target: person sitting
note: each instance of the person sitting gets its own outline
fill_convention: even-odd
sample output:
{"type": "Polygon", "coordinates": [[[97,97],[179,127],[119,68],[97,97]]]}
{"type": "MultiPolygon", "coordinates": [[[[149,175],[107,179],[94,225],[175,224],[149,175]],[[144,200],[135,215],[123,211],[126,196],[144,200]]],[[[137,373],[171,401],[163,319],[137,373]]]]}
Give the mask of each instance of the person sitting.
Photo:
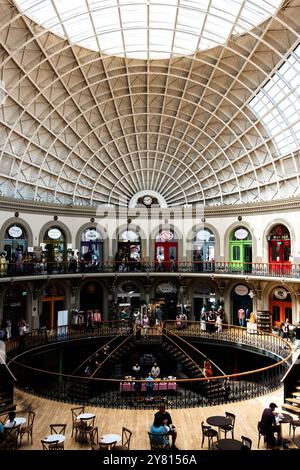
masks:
{"type": "Polygon", "coordinates": [[[151,369],[151,374],[154,379],[158,378],[160,374],[160,369],[158,365],[156,364],[158,363],[154,363],[153,367],[151,369]]]}
{"type": "Polygon", "coordinates": [[[168,434],[171,436],[172,440],[172,447],[175,448],[175,443],[177,436],[177,434],[176,427],[173,425],[172,420],[170,413],[166,411],[165,406],[166,405],[161,405],[158,412],[156,412],[154,417],[154,421],[156,420],[162,422],[163,424],[164,425],[168,427],[168,434]]]}
{"type": "Polygon", "coordinates": [[[155,415],[153,424],[151,425],[150,429],[151,437],[151,441],[154,446],[160,448],[168,448],[169,446],[168,431],[163,422],[161,418],[155,415]]]}
{"type": "Polygon", "coordinates": [[[278,438],[280,438],[280,425],[276,424],[276,420],[274,411],[277,406],[277,405],[273,402],[269,404],[269,407],[264,409],[262,415],[260,423],[261,429],[261,431],[265,434],[267,443],[269,446],[274,447],[276,442],[275,440],[274,433],[278,433],[278,438]]]}

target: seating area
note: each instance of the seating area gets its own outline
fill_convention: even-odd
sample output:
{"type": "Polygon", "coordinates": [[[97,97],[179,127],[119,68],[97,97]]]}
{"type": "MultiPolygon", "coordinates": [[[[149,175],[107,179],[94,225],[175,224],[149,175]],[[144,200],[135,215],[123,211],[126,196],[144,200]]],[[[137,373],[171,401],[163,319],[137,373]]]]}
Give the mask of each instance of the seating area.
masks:
{"type": "MultiPolygon", "coordinates": [[[[50,424],[66,424],[65,432],[64,449],[67,450],[71,449],[84,451],[92,449],[98,450],[108,447],[99,444],[102,435],[118,435],[118,442],[110,445],[117,447],[128,446],[130,450],[150,450],[150,442],[148,432],[153,421],[154,409],[144,410],[106,409],[104,414],[100,408],[95,407],[75,406],[65,403],[50,402],[44,399],[15,390],[16,416],[25,416],[27,421],[22,427],[28,424],[28,412],[22,411],[30,404],[35,413],[32,437],[33,443],[31,445],[31,436],[23,435],[21,448],[18,441],[18,449],[23,450],[32,449],[39,450],[43,448],[41,442],[46,436],[51,435],[50,424]],[[91,434],[86,436],[86,442],[80,442],[78,426],[81,422],[75,417],[87,413],[95,414],[94,428],[91,434]]],[[[258,447],[258,433],[257,424],[261,417],[262,410],[272,400],[278,403],[283,403],[282,391],[277,391],[270,395],[224,406],[225,405],[217,405],[205,408],[194,408],[190,410],[172,409],[171,401],[168,410],[177,429],[176,447],[180,450],[209,450],[209,440],[206,436],[202,444],[203,436],[201,425],[210,426],[213,436],[210,442],[211,451],[219,439],[224,441],[225,434],[221,429],[218,436],[218,426],[208,425],[207,420],[214,415],[226,419],[226,413],[235,414],[234,429],[234,439],[246,445],[242,436],[252,440],[251,450],[267,450],[267,446],[262,435],[258,447]],[[190,428],[194,432],[189,432],[190,428]]],[[[284,440],[293,441],[293,427],[289,435],[289,423],[282,425],[282,436],[284,440]]],[[[295,427],[295,440],[300,439],[300,427],[295,427]]],[[[232,433],[227,431],[226,440],[232,440],[232,433]]],[[[296,448],[296,444],[290,441],[289,446],[296,448]]],[[[54,448],[59,443],[54,443],[54,448]]]]}

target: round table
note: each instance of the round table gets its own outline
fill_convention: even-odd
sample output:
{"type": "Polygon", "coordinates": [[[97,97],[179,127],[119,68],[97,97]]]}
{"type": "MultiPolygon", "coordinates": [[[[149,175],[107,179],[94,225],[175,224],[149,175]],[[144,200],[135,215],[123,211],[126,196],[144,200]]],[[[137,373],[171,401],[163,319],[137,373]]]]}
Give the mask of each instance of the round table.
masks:
{"type": "Polygon", "coordinates": [[[226,426],[231,424],[231,421],[227,418],[224,416],[220,416],[216,415],[218,416],[212,416],[208,418],[207,417],[207,422],[209,425],[218,427],[218,437],[220,440],[220,427],[226,426]]]}
{"type": "Polygon", "coordinates": [[[92,419],[96,417],[96,415],[92,413],[83,413],[79,415],[78,415],[76,419],[77,420],[87,420],[92,419]]]}
{"type": "Polygon", "coordinates": [[[227,418],[224,416],[212,416],[208,418],[207,419],[207,423],[210,425],[219,427],[224,426],[231,424],[231,421],[227,418]]]}
{"type": "Polygon", "coordinates": [[[242,446],[243,445],[241,441],[234,439],[222,439],[216,442],[216,444],[217,448],[220,450],[241,450],[242,446]]]}
{"type": "Polygon", "coordinates": [[[4,428],[10,428],[25,424],[26,422],[26,418],[22,417],[17,417],[12,421],[7,420],[5,424],[4,423],[4,428]]]}
{"type": "Polygon", "coordinates": [[[100,439],[100,443],[106,445],[111,445],[112,443],[121,441],[122,438],[121,435],[115,434],[104,434],[106,435],[102,435],[100,439]]]}
{"type": "Polygon", "coordinates": [[[48,443],[54,442],[58,442],[59,444],[65,441],[65,436],[61,434],[53,434],[46,436],[43,440],[48,443]]]}

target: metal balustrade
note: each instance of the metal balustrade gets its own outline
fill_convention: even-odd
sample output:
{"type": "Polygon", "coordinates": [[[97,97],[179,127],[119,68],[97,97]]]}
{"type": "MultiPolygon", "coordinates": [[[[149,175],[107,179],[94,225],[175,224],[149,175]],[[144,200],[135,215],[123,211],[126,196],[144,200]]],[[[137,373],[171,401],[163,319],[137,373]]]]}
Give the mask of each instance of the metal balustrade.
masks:
{"type": "Polygon", "coordinates": [[[175,321],[168,321],[164,323],[164,333],[171,335],[179,335],[186,339],[194,337],[200,341],[220,342],[232,345],[251,347],[274,356],[278,361],[270,366],[237,374],[226,375],[230,377],[231,387],[229,397],[221,391],[225,375],[209,378],[185,379],[166,379],[159,382],[152,397],[147,397],[145,392],[136,393],[134,387],[123,387],[124,379],[106,379],[95,377],[88,377],[81,375],[70,375],[47,371],[31,367],[27,362],[29,355],[35,348],[74,339],[122,334],[126,337],[131,335],[133,327],[130,321],[118,321],[106,323],[92,332],[84,330],[74,330],[70,325],[63,337],[59,330],[39,331],[34,331],[25,335],[24,349],[20,352],[19,338],[10,339],[7,343],[7,354],[12,371],[17,378],[17,384],[18,388],[40,396],[60,401],[105,407],[139,409],[152,409],[162,402],[167,402],[169,408],[176,408],[206,406],[243,400],[269,393],[281,385],[281,379],[291,362],[292,353],[291,347],[287,341],[275,335],[260,331],[256,334],[251,334],[244,328],[231,325],[223,325],[222,332],[210,334],[201,330],[200,322],[187,322],[187,327],[182,330],[176,330],[175,321]]]}
{"type": "Polygon", "coordinates": [[[162,262],[162,268],[159,268],[155,262],[141,262],[137,263],[128,261],[122,270],[117,269],[115,263],[109,262],[100,262],[93,264],[82,261],[78,263],[75,267],[71,267],[69,262],[53,263],[48,262],[38,263],[34,262],[21,264],[7,263],[0,273],[0,278],[6,278],[31,277],[34,279],[38,277],[57,276],[62,275],[70,277],[88,274],[101,274],[114,273],[123,274],[146,273],[156,273],[160,274],[171,273],[185,273],[204,274],[233,275],[235,276],[240,275],[260,277],[291,278],[300,278],[300,265],[288,263],[256,263],[224,262],[201,262],[181,261],[177,262],[174,268],[169,268],[169,262],[162,262]]]}

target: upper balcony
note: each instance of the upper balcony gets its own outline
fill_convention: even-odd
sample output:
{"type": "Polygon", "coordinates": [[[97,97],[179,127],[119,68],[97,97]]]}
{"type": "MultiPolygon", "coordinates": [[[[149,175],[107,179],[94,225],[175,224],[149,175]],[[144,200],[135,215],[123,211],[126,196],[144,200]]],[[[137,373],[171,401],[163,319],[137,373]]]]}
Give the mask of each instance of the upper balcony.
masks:
{"type": "Polygon", "coordinates": [[[30,280],[38,279],[57,278],[61,276],[71,278],[80,278],[100,276],[138,276],[142,275],[161,276],[175,277],[179,275],[187,276],[208,277],[231,277],[240,278],[248,280],[252,279],[281,280],[289,279],[300,282],[300,264],[282,263],[252,263],[228,262],[191,262],[182,260],[171,265],[163,262],[159,264],[156,262],[126,262],[126,264],[117,264],[113,262],[91,263],[83,261],[75,264],[70,262],[50,263],[39,262],[8,263],[4,265],[0,265],[0,282],[6,282],[9,280],[16,280],[19,278],[30,280]]]}

